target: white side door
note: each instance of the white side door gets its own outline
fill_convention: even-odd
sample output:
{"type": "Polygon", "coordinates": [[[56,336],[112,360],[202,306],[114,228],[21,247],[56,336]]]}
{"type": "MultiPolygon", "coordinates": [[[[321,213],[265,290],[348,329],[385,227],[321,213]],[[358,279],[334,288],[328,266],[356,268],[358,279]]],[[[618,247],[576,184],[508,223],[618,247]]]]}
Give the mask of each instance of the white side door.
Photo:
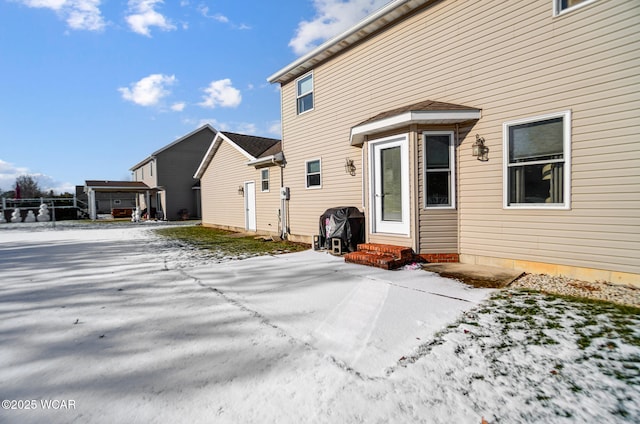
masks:
{"type": "Polygon", "coordinates": [[[245,182],[244,193],[245,191],[245,226],[246,230],[251,231],[256,231],[256,201],[255,182],[245,182]]]}
{"type": "Polygon", "coordinates": [[[371,213],[372,233],[385,233],[409,235],[410,227],[409,171],[408,140],[408,135],[398,135],[370,142],[370,179],[371,213]]]}

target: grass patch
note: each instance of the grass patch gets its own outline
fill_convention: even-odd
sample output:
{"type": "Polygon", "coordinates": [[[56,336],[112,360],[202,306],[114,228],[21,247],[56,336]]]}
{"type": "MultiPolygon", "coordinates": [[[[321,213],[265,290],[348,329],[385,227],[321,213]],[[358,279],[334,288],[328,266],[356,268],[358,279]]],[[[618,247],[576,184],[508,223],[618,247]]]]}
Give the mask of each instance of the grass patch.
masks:
{"type": "Polygon", "coordinates": [[[310,246],[306,244],[286,241],[265,241],[261,239],[257,239],[253,236],[243,236],[238,233],[217,229],[199,226],[186,226],[184,227],[176,227],[157,229],[154,231],[161,236],[177,240],[183,243],[199,249],[208,250],[227,256],[253,256],[278,253],[286,253],[307,250],[310,246]]]}

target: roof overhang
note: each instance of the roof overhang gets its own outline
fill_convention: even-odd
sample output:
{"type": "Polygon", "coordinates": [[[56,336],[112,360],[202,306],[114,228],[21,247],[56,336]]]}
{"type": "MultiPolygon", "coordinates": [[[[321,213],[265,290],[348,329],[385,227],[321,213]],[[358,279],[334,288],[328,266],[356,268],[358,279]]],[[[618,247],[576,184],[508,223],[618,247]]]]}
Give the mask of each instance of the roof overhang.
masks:
{"type": "Polygon", "coordinates": [[[104,181],[94,182],[86,181],[84,188],[84,192],[87,193],[90,191],[101,192],[119,192],[142,193],[149,191],[162,191],[158,188],[152,188],[142,182],[132,182],[104,181]]]}
{"type": "Polygon", "coordinates": [[[281,152],[275,154],[264,157],[257,158],[246,163],[249,166],[253,166],[257,168],[267,166],[273,164],[281,164],[284,160],[284,154],[281,152]]]}
{"type": "Polygon", "coordinates": [[[351,128],[350,141],[351,145],[362,145],[368,135],[403,127],[415,124],[420,125],[435,125],[458,124],[470,121],[479,120],[481,117],[481,109],[465,109],[467,110],[418,111],[408,111],[400,114],[379,119],[366,121],[351,128]]]}
{"type": "Polygon", "coordinates": [[[368,16],[344,32],[330,39],[267,78],[268,83],[278,83],[283,84],[307,72],[318,64],[359,42],[393,22],[410,14],[418,8],[434,1],[432,0],[394,0],[368,16]]]}

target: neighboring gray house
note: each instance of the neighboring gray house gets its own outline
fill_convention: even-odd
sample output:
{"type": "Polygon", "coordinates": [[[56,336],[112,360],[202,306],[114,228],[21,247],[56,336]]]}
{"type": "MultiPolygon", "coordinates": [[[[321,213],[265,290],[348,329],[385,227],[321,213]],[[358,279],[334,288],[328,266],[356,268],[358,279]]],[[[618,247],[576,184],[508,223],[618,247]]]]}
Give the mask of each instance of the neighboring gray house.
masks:
{"type": "Polygon", "coordinates": [[[170,144],[156,151],[130,169],[132,173],[132,180],[145,183],[155,194],[150,197],[142,194],[138,196],[138,204],[141,210],[150,209],[150,218],[155,218],[171,220],[201,217],[200,196],[200,189],[199,182],[193,177],[217,132],[214,128],[207,124],[176,140],[170,144]]]}

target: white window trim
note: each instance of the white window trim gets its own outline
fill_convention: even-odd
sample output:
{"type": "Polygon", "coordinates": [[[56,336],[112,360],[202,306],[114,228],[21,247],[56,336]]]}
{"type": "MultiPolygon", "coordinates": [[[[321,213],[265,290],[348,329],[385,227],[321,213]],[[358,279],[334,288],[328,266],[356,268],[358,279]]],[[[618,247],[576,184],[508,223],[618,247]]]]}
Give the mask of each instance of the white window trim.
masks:
{"type": "Polygon", "coordinates": [[[549,114],[509,121],[503,123],[503,209],[516,210],[516,209],[559,210],[569,210],[571,206],[571,128],[572,124],[571,119],[571,110],[567,110],[549,114]],[[564,203],[560,204],[547,205],[543,204],[525,204],[509,205],[509,181],[508,177],[509,151],[509,127],[511,126],[552,119],[563,118],[563,139],[564,179],[563,183],[564,203]]]}
{"type": "Polygon", "coordinates": [[[315,189],[321,189],[322,187],[322,162],[321,158],[316,158],[314,159],[310,159],[305,161],[305,171],[304,175],[305,181],[305,185],[306,189],[312,190],[315,189]],[[308,183],[308,163],[313,162],[318,160],[320,167],[320,185],[316,186],[309,186],[308,183]]]}
{"type": "Polygon", "coordinates": [[[446,210],[456,209],[456,174],[455,147],[455,139],[453,131],[422,131],[423,155],[423,196],[424,198],[423,207],[430,210],[441,209],[448,209],[446,210]],[[450,186],[450,199],[451,205],[442,206],[432,205],[427,205],[427,186],[426,182],[427,166],[427,156],[426,141],[425,139],[427,135],[449,135],[450,144],[449,145],[449,156],[450,186]]]}
{"type": "Polygon", "coordinates": [[[592,3],[596,2],[598,0],[587,0],[583,2],[567,8],[563,10],[560,10],[560,1],[562,0],[553,0],[553,16],[560,16],[571,12],[592,3]]]}
{"type": "Polygon", "coordinates": [[[296,111],[296,115],[299,116],[305,114],[314,110],[315,106],[315,98],[314,94],[315,90],[315,77],[313,71],[311,71],[301,76],[295,80],[296,100],[295,105],[296,111]],[[301,97],[303,97],[311,92],[313,99],[313,104],[311,108],[307,110],[300,112],[298,106],[298,102],[301,97]],[[298,81],[299,81],[309,76],[311,74],[312,86],[311,90],[306,92],[302,94],[298,93],[298,81]]]}
{"type": "Polygon", "coordinates": [[[406,134],[401,134],[369,141],[369,182],[370,222],[370,230],[372,234],[390,234],[410,237],[411,227],[411,204],[409,180],[410,176],[409,169],[409,136],[406,134]],[[397,223],[383,222],[379,219],[381,211],[377,210],[376,195],[375,190],[377,189],[376,178],[376,168],[375,149],[381,146],[390,147],[398,146],[401,148],[402,178],[401,194],[403,207],[402,214],[402,221],[397,223]]]}
{"type": "Polygon", "coordinates": [[[268,168],[266,168],[260,170],[261,178],[260,177],[261,185],[261,192],[269,192],[270,190],[270,172],[268,168]],[[263,182],[265,181],[265,177],[264,179],[263,174],[266,170],[267,175],[266,182],[267,180],[268,187],[265,191],[263,188],[263,182]]]}

